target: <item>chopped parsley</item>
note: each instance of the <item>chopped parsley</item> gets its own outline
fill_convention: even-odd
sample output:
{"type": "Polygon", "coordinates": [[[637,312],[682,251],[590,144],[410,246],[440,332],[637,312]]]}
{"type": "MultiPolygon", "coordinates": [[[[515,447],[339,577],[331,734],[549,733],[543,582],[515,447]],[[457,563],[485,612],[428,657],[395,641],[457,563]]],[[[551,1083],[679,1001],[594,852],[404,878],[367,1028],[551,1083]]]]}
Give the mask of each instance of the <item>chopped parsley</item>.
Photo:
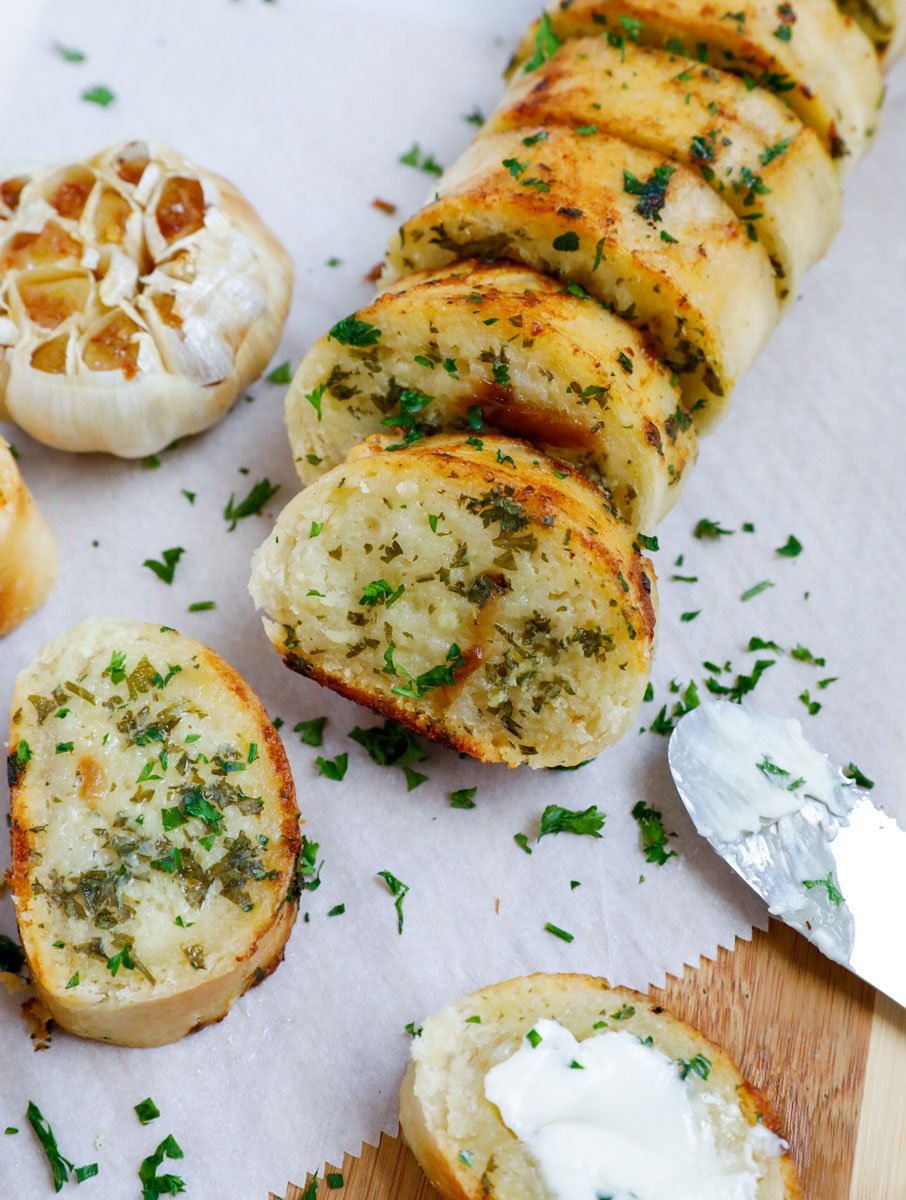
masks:
{"type": "Polygon", "coordinates": [[[206,611],[210,611],[216,609],[216,602],[211,600],[203,601],[193,602],[187,606],[187,611],[191,613],[206,611]]]}
{"type": "Polygon", "coordinates": [[[817,657],[807,648],[798,643],[789,653],[794,660],[811,664],[820,667],[826,666],[826,661],[825,657],[817,657]]]}
{"type": "Polygon", "coordinates": [[[342,752],[331,761],[319,755],[316,759],[316,764],[320,775],[337,782],[342,781],[348,768],[348,756],[347,752],[342,752]]]}
{"type": "Polygon", "coordinates": [[[853,781],[857,786],[866,790],[871,790],[875,786],[874,781],[868,778],[855,763],[850,762],[843,772],[846,778],[853,781]]]}
{"type": "Polygon", "coordinates": [[[427,776],[413,769],[411,764],[427,761],[427,756],[417,739],[403,727],[388,718],[382,727],[361,728],[355,727],[348,736],[359,743],[366,751],[373,762],[380,766],[398,766],[404,771],[408,791],[413,790],[426,780],[427,776]]]}
{"type": "Polygon", "coordinates": [[[574,939],[574,935],[550,922],[546,922],[544,926],[544,930],[561,940],[570,944],[574,939]]]}
{"type": "Polygon", "coordinates": [[[309,393],[304,393],[304,397],[307,402],[311,404],[315,411],[319,422],[322,420],[322,398],[327,386],[326,382],[318,385],[309,393]]]}
{"type": "Polygon", "coordinates": [[[744,591],[739,598],[743,601],[748,601],[768,589],[774,586],[773,582],[769,580],[763,580],[744,591]]]}
{"type": "Polygon", "coordinates": [[[431,175],[440,176],[443,172],[443,167],[439,164],[431,153],[422,151],[417,141],[405,154],[401,155],[398,161],[402,164],[413,167],[431,175]]]}
{"type": "Polygon", "coordinates": [[[806,708],[810,716],[816,716],[822,707],[820,702],[812,700],[807,688],[798,697],[801,702],[806,708]]]}
{"type": "Polygon", "coordinates": [[[340,903],[330,909],[327,914],[328,917],[333,917],[345,914],[346,910],[345,903],[340,903]]]}
{"type": "Polygon", "coordinates": [[[526,834],[522,833],[518,833],[514,835],[514,840],[516,843],[526,854],[531,855],[533,852],[526,834]]]}
{"type": "Polygon", "coordinates": [[[685,1081],[690,1074],[698,1075],[703,1080],[708,1080],[712,1067],[712,1063],[707,1057],[699,1053],[689,1060],[677,1059],[676,1064],[679,1070],[680,1078],[685,1081]]]}
{"type": "Polygon", "coordinates": [[[790,779],[790,772],[772,761],[768,755],[763,755],[762,759],[755,767],[774,785],[791,792],[795,792],[807,782],[804,778],[790,779]]]}
{"type": "Polygon", "coordinates": [[[801,553],[803,548],[802,544],[794,535],[790,534],[786,542],[783,546],[776,548],[776,553],[781,556],[790,557],[796,557],[801,553]]]}
{"type": "Polygon", "coordinates": [[[707,518],[703,518],[697,522],[693,532],[695,537],[700,540],[716,540],[723,536],[732,536],[736,531],[727,529],[721,527],[719,523],[707,518]]]}
{"type": "Polygon", "coordinates": [[[538,840],[547,835],[566,832],[598,838],[602,837],[601,831],[607,816],[594,805],[580,811],[568,809],[552,803],[545,808],[540,819],[538,840]]]}
{"type": "Polygon", "coordinates": [[[385,579],[380,578],[364,586],[363,594],[359,601],[359,605],[374,607],[382,603],[389,609],[405,592],[405,585],[401,584],[395,590],[385,579]]]}
{"type": "Polygon", "coordinates": [[[647,862],[663,866],[672,857],[676,857],[676,850],[668,849],[669,837],[664,826],[660,812],[638,800],[632,810],[632,815],[639,827],[642,848],[647,862]]]}
{"type": "Polygon", "coordinates": [[[152,1154],[144,1159],[139,1168],[139,1179],[143,1186],[142,1200],[158,1200],[159,1197],[176,1195],[185,1191],[185,1183],[181,1177],[171,1174],[157,1175],[158,1170],[165,1160],[182,1160],[184,1153],[172,1135],[167,1135],[152,1154]]]}
{"type": "Polygon", "coordinates": [[[828,900],[838,908],[844,902],[844,898],[835,883],[833,877],[833,873],[829,872],[827,876],[821,879],[803,880],[801,885],[807,890],[812,890],[816,888],[824,888],[826,892],[828,900]]]}
{"type": "Polygon", "coordinates": [[[325,715],[298,722],[293,728],[293,732],[299,733],[302,744],[314,747],[320,747],[323,742],[323,731],[328,719],[325,715]]]}
{"type": "Polygon", "coordinates": [[[579,250],[580,244],[578,235],[573,231],[567,231],[553,239],[552,245],[555,250],[563,252],[574,252],[579,250]]]}
{"type": "Polygon", "coordinates": [[[328,333],[328,340],[335,340],[343,345],[358,347],[365,347],[374,345],[381,339],[381,330],[376,327],[358,319],[357,314],[352,314],[334,325],[328,333]]]}
{"type": "Polygon", "coordinates": [[[502,161],[502,165],[509,172],[513,179],[518,181],[531,164],[529,161],[521,162],[515,158],[509,158],[502,161]]]}
{"type": "Polygon", "coordinates": [[[416,677],[411,675],[401,664],[393,663],[394,669],[387,673],[404,675],[408,680],[407,684],[394,686],[391,690],[393,694],[413,699],[421,699],[427,692],[437,688],[452,685],[455,681],[455,670],[466,665],[458,646],[453,642],[448,649],[445,662],[429,669],[416,677]]]}
{"type": "Polygon", "coordinates": [[[663,164],[655,168],[651,176],[645,181],[640,180],[630,171],[624,169],[624,192],[640,197],[635,206],[635,211],[649,223],[653,224],[661,221],[661,213],[666,201],[666,193],[670,179],[676,168],[667,164],[663,164]]]}
{"type": "Polygon", "coordinates": [[[224,511],[224,518],[230,523],[228,531],[233,531],[236,527],[239,520],[246,518],[258,513],[273,497],[280,490],[280,484],[272,485],[266,476],[254,485],[248,494],[243,500],[236,504],[232,492],[224,511]]]}
{"type": "Polygon", "coordinates": [[[81,99],[87,102],[103,107],[107,107],[114,102],[116,98],[114,93],[110,89],[103,85],[98,85],[85,90],[81,94],[81,99]]]}
{"type": "Polygon", "coordinates": [[[680,617],[681,622],[687,623],[696,619],[702,610],[691,611],[683,612],[680,617]]]}
{"type": "Polygon", "coordinates": [[[290,361],[286,361],[281,364],[270,371],[265,377],[267,382],[273,384],[287,384],[291,382],[292,376],[292,371],[290,361]]]}
{"type": "Polygon", "coordinates": [[[162,561],[148,559],[143,562],[143,566],[149,569],[163,582],[168,585],[172,585],[175,574],[176,566],[185,552],[183,547],[174,547],[161,551],[162,561]]]}
{"type": "Polygon", "coordinates": [[[779,653],[783,653],[783,648],[778,644],[771,640],[766,640],[756,636],[752,636],[746,649],[750,652],[761,650],[769,650],[779,653]]]}
{"type": "MultiPolygon", "coordinates": [[[[50,1168],[55,1192],[59,1192],[68,1180],[72,1171],[77,1184],[98,1174],[98,1165],[94,1163],[76,1168],[73,1163],[61,1154],[54,1134],[48,1122],[33,1101],[29,1100],[27,1110],[27,1119],[45,1154],[50,1168]]],[[[6,1129],[8,1134],[12,1127],[6,1129]]]]}
{"type": "Polygon", "coordinates": [[[56,42],[52,46],[60,58],[69,63],[80,63],[85,61],[86,57],[85,53],[77,49],[65,46],[60,43],[56,42]]]}
{"type": "Polygon", "coordinates": [[[526,62],[523,68],[524,73],[529,73],[539,68],[556,53],[561,44],[561,40],[554,31],[549,14],[543,13],[539,21],[535,36],[535,51],[531,58],[526,62]]]}
{"type": "Polygon", "coordinates": [[[160,1111],[152,1098],[149,1097],[134,1106],[135,1111],[139,1121],[142,1125],[146,1125],[157,1119],[160,1115],[160,1111]]]}
{"type": "Polygon", "coordinates": [[[526,1035],[526,1039],[534,1050],[542,1042],[543,1038],[535,1029],[531,1029],[526,1035]]]}
{"type": "Polygon", "coordinates": [[[383,879],[390,893],[395,899],[394,905],[397,915],[398,934],[402,934],[404,926],[403,904],[409,889],[409,885],[405,884],[390,872],[386,870],[382,870],[377,873],[379,877],[383,879]]]}
{"type": "Polygon", "coordinates": [[[476,806],[474,802],[474,797],[477,793],[477,786],[469,788],[460,789],[450,793],[450,805],[452,808],[465,809],[474,809],[476,806]]]}

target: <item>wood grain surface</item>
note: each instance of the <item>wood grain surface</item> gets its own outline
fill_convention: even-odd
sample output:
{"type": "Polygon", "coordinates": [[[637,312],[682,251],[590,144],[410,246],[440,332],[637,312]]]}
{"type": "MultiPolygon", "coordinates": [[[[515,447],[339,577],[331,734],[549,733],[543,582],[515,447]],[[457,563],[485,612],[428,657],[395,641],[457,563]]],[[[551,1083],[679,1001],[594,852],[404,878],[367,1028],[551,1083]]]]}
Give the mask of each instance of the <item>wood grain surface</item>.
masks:
{"type": "MultiPolygon", "coordinates": [[[[906,1200],[906,1011],[825,958],[785,925],[773,922],[767,934],[756,931],[751,942],[739,941],[734,952],[720,950],[715,961],[707,961],[649,994],[727,1049],[743,1073],[768,1096],[791,1143],[805,1200],[906,1200]]],[[[288,1188],[286,1200],[335,1197],[339,1200],[435,1200],[436,1194],[399,1138],[382,1137],[378,1148],[366,1146],[358,1160],[347,1156],[342,1166],[327,1166],[316,1191],[305,1193],[309,1182],[288,1188]],[[342,1175],[342,1188],[328,1189],[326,1173],[342,1175]]]]}

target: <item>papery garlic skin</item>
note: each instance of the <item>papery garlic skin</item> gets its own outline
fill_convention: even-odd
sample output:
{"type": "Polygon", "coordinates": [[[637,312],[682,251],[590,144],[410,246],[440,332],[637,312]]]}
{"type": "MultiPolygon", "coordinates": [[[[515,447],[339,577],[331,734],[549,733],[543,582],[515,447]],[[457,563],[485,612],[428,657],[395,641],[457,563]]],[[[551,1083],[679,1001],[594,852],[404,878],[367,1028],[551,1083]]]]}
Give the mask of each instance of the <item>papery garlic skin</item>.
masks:
{"type": "Polygon", "coordinates": [[[157,143],[119,143],[82,162],[0,178],[0,418],[14,421],[36,439],[60,449],[141,457],[215,424],[267,364],[276,349],[288,309],[292,285],[292,267],[287,252],[231,183],[189,162],[173,148],[157,143]]]}

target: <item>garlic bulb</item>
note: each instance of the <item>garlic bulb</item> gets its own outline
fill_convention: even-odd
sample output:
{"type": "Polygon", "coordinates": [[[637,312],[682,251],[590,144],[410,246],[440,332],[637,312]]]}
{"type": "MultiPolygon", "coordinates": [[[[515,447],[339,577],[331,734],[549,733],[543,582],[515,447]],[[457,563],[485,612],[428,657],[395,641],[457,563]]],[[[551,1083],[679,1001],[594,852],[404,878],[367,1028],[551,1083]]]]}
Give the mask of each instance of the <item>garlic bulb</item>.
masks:
{"type": "Polygon", "coordinates": [[[11,631],[44,602],[56,579],[58,556],[55,536],[24,483],[9,445],[0,436],[0,637],[11,631]]]}
{"type": "Polygon", "coordinates": [[[290,299],[293,271],[286,251],[232,184],[194,165],[169,146],[132,141],[108,148],[86,161],[0,179],[0,413],[46,444],[73,451],[105,451],[125,457],[141,457],[216,423],[269,361],[278,343],[290,299]]]}

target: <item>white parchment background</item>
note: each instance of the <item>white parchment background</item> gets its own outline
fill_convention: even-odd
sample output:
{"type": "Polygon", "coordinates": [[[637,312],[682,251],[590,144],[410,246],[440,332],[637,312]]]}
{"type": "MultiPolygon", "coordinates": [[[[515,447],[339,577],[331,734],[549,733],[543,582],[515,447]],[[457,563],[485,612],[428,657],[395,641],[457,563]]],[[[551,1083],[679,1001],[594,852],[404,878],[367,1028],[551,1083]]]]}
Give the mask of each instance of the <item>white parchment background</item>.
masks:
{"type": "MultiPolygon", "coordinates": [[[[245,594],[249,557],[296,484],[282,421],[283,388],[261,382],[219,427],[165,455],[160,468],[48,451],[10,428],[28,481],[59,534],[63,559],[58,585],[46,608],[0,645],[0,706],[6,706],[15,675],[46,639],[89,615],[122,614],[170,624],[215,646],[251,681],[274,716],[281,716],[308,833],[323,846],[323,886],[304,900],[311,922],[298,924],[279,972],[237,1005],[227,1021],[168,1048],[140,1051],[109,1048],[56,1034],[50,1052],[33,1053],[13,1000],[0,998],[0,1124],[23,1131],[0,1139],[0,1197],[27,1200],[51,1194],[46,1164],[23,1118],[29,1097],[42,1107],[70,1159],[100,1162],[101,1174],[84,1185],[86,1200],[138,1197],[137,1165],[171,1131],[187,1153],[178,1168],[195,1200],[251,1200],[395,1127],[397,1088],[409,1047],[404,1025],[478,985],[530,970],[581,970],[642,988],[765,922],[762,905],[693,833],[668,780],[663,737],[634,733],[583,771],[568,774],[487,768],[433,748],[428,782],[407,796],[401,771],[375,768],[346,733],[371,716],[282,669],[245,594]],[[554,799],[574,809],[595,803],[608,813],[604,839],[549,837],[528,857],[513,842],[514,832],[534,835],[543,805],[554,799]],[[663,868],[644,864],[630,810],[638,798],[657,805],[676,834],[679,856],[663,868]],[[344,784],[316,777],[313,751],[290,733],[295,721],[327,714],[325,755],[351,755],[344,784]],[[267,513],[228,533],[222,507],[265,474],[282,487],[267,513]],[[170,588],[140,565],[175,544],[187,549],[170,588]],[[380,871],[387,868],[411,886],[402,938],[380,871]],[[141,1129],[131,1107],[150,1093],[164,1114],[154,1126],[141,1129]],[[451,810],[450,789],[478,785],[475,811],[451,810]],[[569,946],[542,931],[548,920],[576,935],[569,946]],[[212,599],[217,611],[188,615],[189,602],[212,599]]],[[[707,443],[678,511],[660,528],[661,624],[655,703],[645,706],[643,725],[667,699],[669,680],[703,679],[703,658],[751,670],[745,646],[753,633],[827,656],[826,670],[784,659],[766,673],[757,703],[804,719],[808,732],[839,760],[856,762],[879,783],[874,794],[906,818],[904,716],[903,406],[906,305],[906,72],[893,77],[884,133],[849,188],[846,229],[735,398],[734,413],[707,443]],[[704,544],[690,534],[703,515],[734,529],[751,520],[758,529],[704,544]],[[774,554],[792,532],[806,547],[794,561],[774,554]],[[777,586],[745,604],[740,592],[767,577],[777,586]],[[805,686],[824,706],[812,719],[797,698],[805,686]],[[695,585],[669,581],[680,553],[695,585]],[[821,692],[815,682],[833,674],[840,680],[821,692]]],[[[414,141],[451,163],[471,135],[462,114],[494,106],[508,53],[537,6],[528,0],[348,0],[342,5],[323,0],[72,0],[65,4],[0,0],[0,154],[9,159],[61,160],[124,136],[162,136],[237,182],[286,242],[297,265],[296,298],[279,357],[296,362],[325,327],[370,297],[363,276],[380,256],[393,223],[370,206],[377,196],[414,210],[431,181],[396,161],[414,141]],[[79,101],[82,89],[102,82],[118,95],[108,110],[79,101]],[[68,65],[52,51],[52,40],[85,51],[87,62],[68,65]]],[[[13,933],[12,910],[2,902],[0,927],[13,933]]]]}

